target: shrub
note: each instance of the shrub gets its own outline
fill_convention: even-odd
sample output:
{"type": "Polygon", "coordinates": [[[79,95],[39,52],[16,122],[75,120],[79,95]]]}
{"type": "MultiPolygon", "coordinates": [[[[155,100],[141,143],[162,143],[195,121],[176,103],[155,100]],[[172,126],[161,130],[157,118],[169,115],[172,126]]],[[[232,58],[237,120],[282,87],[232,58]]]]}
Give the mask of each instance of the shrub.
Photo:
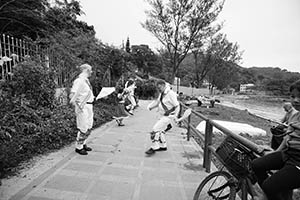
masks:
{"type": "Polygon", "coordinates": [[[54,101],[55,87],[56,87],[54,79],[54,74],[49,71],[49,69],[33,61],[28,61],[19,64],[15,66],[13,70],[14,74],[12,80],[6,83],[6,90],[10,93],[10,97],[22,98],[27,100],[29,105],[36,107],[42,106],[45,107],[49,107],[53,106],[54,101]]]}
{"type": "Polygon", "coordinates": [[[75,118],[72,110],[68,107],[57,107],[53,109],[40,107],[39,109],[33,109],[25,105],[15,104],[15,108],[9,111],[1,117],[0,136],[1,141],[0,146],[1,153],[0,158],[0,166],[2,174],[6,174],[10,172],[22,162],[27,160],[36,155],[47,152],[54,149],[57,149],[73,142],[76,136],[75,118]]]}
{"type": "Polygon", "coordinates": [[[157,91],[156,87],[155,82],[154,80],[149,80],[145,81],[140,81],[136,83],[137,87],[135,91],[138,97],[142,99],[147,99],[155,97],[155,95],[157,91]]]}

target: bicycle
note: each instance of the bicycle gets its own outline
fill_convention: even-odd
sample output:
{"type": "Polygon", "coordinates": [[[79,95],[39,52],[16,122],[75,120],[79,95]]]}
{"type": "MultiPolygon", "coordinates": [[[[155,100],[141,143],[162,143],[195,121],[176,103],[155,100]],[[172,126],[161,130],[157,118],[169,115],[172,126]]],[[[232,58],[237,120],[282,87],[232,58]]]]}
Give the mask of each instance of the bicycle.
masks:
{"type": "Polygon", "coordinates": [[[193,200],[206,200],[210,199],[215,200],[235,200],[237,196],[239,200],[248,200],[252,199],[256,194],[253,185],[256,181],[252,172],[250,164],[253,159],[262,156],[256,154],[248,148],[243,145],[230,136],[227,136],[221,144],[216,150],[216,157],[220,160],[222,164],[222,168],[218,171],[212,173],[207,176],[200,184],[195,192],[193,200]]]}

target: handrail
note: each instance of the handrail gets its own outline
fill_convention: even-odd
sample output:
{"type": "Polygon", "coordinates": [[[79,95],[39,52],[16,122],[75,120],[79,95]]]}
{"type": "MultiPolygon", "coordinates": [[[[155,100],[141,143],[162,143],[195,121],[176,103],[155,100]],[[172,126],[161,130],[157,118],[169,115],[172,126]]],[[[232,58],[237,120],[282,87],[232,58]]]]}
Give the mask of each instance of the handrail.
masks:
{"type": "MultiPolygon", "coordinates": [[[[188,121],[184,120],[187,126],[187,140],[189,140],[190,136],[190,132],[191,130],[198,135],[204,144],[204,153],[203,166],[206,170],[206,172],[210,172],[211,160],[212,153],[213,154],[215,154],[215,150],[212,146],[213,127],[217,128],[225,134],[230,136],[232,137],[243,145],[251,150],[256,153],[260,155],[262,154],[263,149],[251,141],[241,136],[222,126],[214,121],[199,113],[193,110],[192,109],[192,114],[188,117],[188,121]],[[204,137],[203,137],[202,133],[198,130],[192,125],[191,124],[191,117],[193,113],[195,115],[206,121],[206,125],[204,137]]],[[[182,108],[186,109],[190,108],[181,102],[180,103],[182,108]]]]}

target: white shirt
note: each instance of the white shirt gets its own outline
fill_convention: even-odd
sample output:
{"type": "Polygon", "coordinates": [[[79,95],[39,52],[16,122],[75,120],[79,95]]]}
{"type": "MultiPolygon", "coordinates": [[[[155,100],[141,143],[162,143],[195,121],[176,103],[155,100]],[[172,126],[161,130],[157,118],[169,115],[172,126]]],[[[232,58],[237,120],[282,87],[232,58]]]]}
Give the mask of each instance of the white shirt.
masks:
{"type": "Polygon", "coordinates": [[[93,102],[94,98],[94,97],[90,83],[86,75],[87,74],[80,74],[78,78],[73,82],[73,85],[71,89],[71,93],[74,93],[74,95],[70,101],[71,103],[74,102],[82,108],[86,103],[87,102],[93,102]]]}
{"type": "MultiPolygon", "coordinates": [[[[171,87],[166,87],[163,93],[164,97],[163,95],[162,101],[163,103],[167,108],[169,110],[176,106],[179,106],[179,103],[177,99],[177,95],[174,91],[169,88],[171,87]]],[[[158,98],[159,104],[159,110],[162,115],[163,113],[164,115],[165,111],[160,101],[161,95],[161,93],[158,98]]],[[[170,114],[174,114],[176,115],[179,113],[174,113],[174,112],[170,114]]]]}
{"type": "Polygon", "coordinates": [[[136,89],[135,82],[132,84],[128,86],[128,80],[125,85],[125,92],[126,90],[129,94],[129,95],[133,96],[134,95],[135,87],[136,89]]]}

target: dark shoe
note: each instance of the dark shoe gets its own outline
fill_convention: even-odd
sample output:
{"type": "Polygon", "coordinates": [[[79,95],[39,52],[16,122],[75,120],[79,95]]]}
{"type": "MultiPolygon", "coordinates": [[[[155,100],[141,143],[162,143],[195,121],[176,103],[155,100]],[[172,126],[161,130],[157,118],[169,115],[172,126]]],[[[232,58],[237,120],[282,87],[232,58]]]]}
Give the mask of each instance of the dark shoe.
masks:
{"type": "Polygon", "coordinates": [[[170,124],[168,124],[166,130],[165,128],[165,132],[166,132],[172,128],[172,125],[170,124]]]}
{"type": "Polygon", "coordinates": [[[84,149],[77,149],[76,147],[75,152],[81,155],[87,155],[88,154],[86,150],[84,149]]]}
{"type": "Polygon", "coordinates": [[[151,148],[145,152],[147,155],[151,155],[155,153],[155,150],[154,150],[151,148]]]}
{"type": "Polygon", "coordinates": [[[87,145],[83,145],[83,149],[86,151],[92,151],[92,148],[88,147],[87,145]]]}
{"type": "Polygon", "coordinates": [[[155,151],[167,151],[167,147],[160,147],[160,148],[155,151]]]}
{"type": "Polygon", "coordinates": [[[125,126],[125,124],[121,123],[119,123],[118,126],[125,126]]]}
{"type": "Polygon", "coordinates": [[[133,111],[131,110],[130,110],[127,112],[131,115],[133,115],[133,111]]]}

